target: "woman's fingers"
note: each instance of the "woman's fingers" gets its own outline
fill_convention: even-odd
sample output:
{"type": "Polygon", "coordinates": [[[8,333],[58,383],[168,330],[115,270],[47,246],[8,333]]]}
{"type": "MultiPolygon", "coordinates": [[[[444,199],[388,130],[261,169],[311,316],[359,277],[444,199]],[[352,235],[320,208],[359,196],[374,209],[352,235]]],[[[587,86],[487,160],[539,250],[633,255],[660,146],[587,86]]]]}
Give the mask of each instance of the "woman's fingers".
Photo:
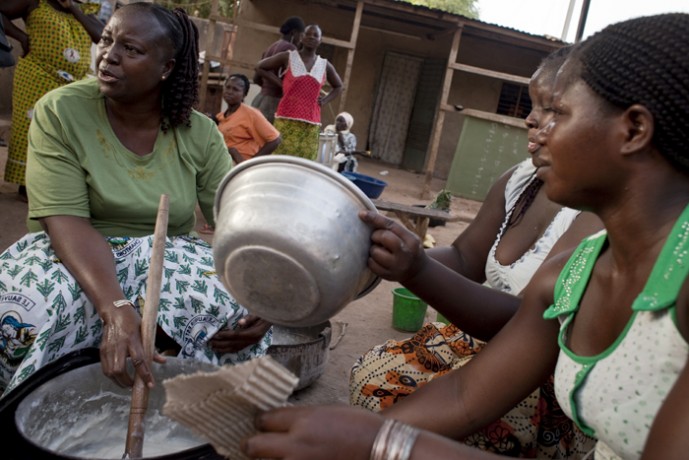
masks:
{"type": "Polygon", "coordinates": [[[370,211],[361,211],[358,216],[366,223],[373,227],[371,239],[374,243],[394,252],[398,250],[410,250],[421,244],[418,236],[398,223],[376,212],[370,211]]]}
{"type": "Polygon", "coordinates": [[[209,342],[212,349],[218,353],[227,353],[236,352],[242,349],[259,342],[271,327],[271,323],[253,315],[248,315],[239,321],[237,329],[221,329],[213,336],[209,342]]]}
{"type": "MultiPolygon", "coordinates": [[[[100,348],[101,366],[104,374],[121,387],[131,387],[134,383],[134,375],[138,375],[148,387],[153,387],[154,383],[153,375],[150,367],[146,362],[141,338],[138,332],[138,324],[132,324],[126,321],[117,322],[105,326],[100,348]],[[130,374],[127,365],[129,359],[134,369],[134,374],[130,374]]],[[[164,363],[164,358],[154,355],[153,360],[164,363]]]]}
{"type": "Polygon", "coordinates": [[[118,385],[122,387],[131,387],[133,384],[133,378],[127,373],[126,366],[126,357],[127,359],[126,349],[123,349],[118,346],[113,347],[108,345],[107,343],[102,343],[100,348],[101,366],[104,374],[112,380],[118,385]]]}
{"type": "Polygon", "coordinates": [[[258,433],[248,438],[243,439],[240,444],[241,451],[250,458],[269,459],[282,459],[286,460],[292,458],[288,452],[288,448],[290,443],[289,437],[285,434],[279,433],[258,433]]]}
{"type": "Polygon", "coordinates": [[[400,281],[412,275],[424,251],[418,236],[392,220],[372,211],[363,211],[358,214],[362,220],[374,229],[371,236],[372,245],[369,251],[368,267],[376,274],[388,280],[400,281]]]}
{"type": "Polygon", "coordinates": [[[259,414],[256,418],[255,423],[257,430],[264,432],[287,432],[294,423],[302,417],[313,411],[308,407],[283,407],[259,414]]]}
{"type": "Polygon", "coordinates": [[[243,441],[241,448],[250,458],[272,458],[302,460],[368,458],[375,435],[383,420],[379,415],[360,409],[343,406],[300,406],[275,409],[261,414],[256,418],[256,426],[258,433],[243,441]],[[335,444],[338,448],[333,450],[335,444]]]}
{"type": "Polygon", "coordinates": [[[154,380],[152,372],[149,366],[146,362],[142,354],[142,356],[136,358],[132,357],[132,365],[133,363],[135,373],[143,380],[144,384],[150,388],[154,387],[154,380]]]}

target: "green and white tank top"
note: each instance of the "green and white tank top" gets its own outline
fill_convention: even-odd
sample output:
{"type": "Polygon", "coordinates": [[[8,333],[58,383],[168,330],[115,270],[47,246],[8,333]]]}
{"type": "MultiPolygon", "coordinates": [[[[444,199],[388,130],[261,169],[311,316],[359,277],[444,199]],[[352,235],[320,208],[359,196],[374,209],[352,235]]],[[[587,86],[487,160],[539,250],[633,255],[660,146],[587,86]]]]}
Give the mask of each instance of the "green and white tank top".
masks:
{"type": "Polygon", "coordinates": [[[633,314],[623,331],[610,347],[596,356],[578,356],[566,346],[568,329],[575,316],[597,259],[606,241],[607,233],[603,231],[584,240],[572,256],[562,272],[555,287],[555,303],[543,314],[546,319],[558,318],[561,322],[559,338],[560,352],[555,373],[555,390],[558,401],[564,411],[587,434],[598,439],[595,454],[595,460],[617,459],[638,459],[641,455],[654,417],[687,361],[689,347],[677,328],[675,302],[680,289],[689,271],[689,205],[673,227],[643,290],[632,304],[633,314]]]}

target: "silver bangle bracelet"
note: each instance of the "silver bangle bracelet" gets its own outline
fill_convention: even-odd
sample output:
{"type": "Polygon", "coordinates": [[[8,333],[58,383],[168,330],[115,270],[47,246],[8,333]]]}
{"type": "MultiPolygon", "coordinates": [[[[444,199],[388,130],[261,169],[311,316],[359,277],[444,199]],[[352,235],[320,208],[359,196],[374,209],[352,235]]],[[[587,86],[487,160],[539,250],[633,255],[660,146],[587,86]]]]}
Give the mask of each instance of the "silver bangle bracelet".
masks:
{"type": "Polygon", "coordinates": [[[389,433],[392,427],[392,425],[396,423],[396,420],[392,419],[386,419],[376,435],[369,459],[370,460],[384,460],[386,456],[387,441],[389,433]]]}
{"type": "Polygon", "coordinates": [[[418,429],[393,419],[386,419],[376,436],[370,455],[370,460],[409,460],[415,442],[420,432],[418,429]]]}

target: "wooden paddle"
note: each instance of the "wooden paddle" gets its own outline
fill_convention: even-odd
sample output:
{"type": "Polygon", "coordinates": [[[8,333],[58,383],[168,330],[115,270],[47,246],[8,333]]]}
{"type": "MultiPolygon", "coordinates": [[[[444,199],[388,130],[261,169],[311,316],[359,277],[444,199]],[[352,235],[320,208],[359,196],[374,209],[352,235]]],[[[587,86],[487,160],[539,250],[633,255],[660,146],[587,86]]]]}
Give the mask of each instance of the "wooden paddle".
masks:
{"type": "MultiPolygon", "coordinates": [[[[160,199],[153,239],[153,244],[147,284],[147,289],[141,324],[141,333],[144,350],[145,364],[151,368],[153,356],[155,351],[155,340],[158,310],[162,281],[165,243],[167,231],[169,206],[168,201],[168,195],[163,194],[160,199]]],[[[144,420],[148,405],[149,389],[137,373],[133,387],[125,452],[123,458],[133,459],[142,457],[144,434],[144,420]]]]}

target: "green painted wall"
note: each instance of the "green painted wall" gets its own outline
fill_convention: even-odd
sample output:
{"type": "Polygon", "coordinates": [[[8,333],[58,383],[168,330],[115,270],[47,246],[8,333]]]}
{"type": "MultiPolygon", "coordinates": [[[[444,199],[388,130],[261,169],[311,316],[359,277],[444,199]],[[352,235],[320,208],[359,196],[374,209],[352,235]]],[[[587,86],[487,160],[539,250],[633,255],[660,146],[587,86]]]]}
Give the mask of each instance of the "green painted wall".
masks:
{"type": "Polygon", "coordinates": [[[508,169],[528,157],[527,146],[527,132],[525,128],[519,128],[470,116],[464,116],[464,123],[452,163],[446,186],[454,195],[479,201],[483,201],[492,184],[508,169]]]}

